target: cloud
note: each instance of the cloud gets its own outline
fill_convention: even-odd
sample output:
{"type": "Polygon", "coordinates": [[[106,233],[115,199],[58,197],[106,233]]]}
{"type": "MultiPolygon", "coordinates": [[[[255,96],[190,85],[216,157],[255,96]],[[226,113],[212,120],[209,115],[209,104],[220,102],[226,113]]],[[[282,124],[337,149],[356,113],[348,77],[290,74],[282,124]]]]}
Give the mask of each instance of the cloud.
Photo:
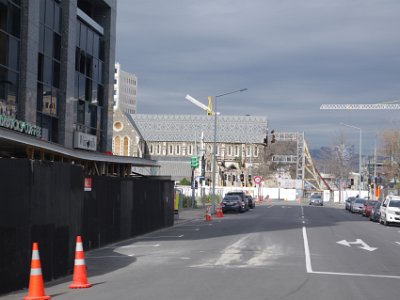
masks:
{"type": "Polygon", "coordinates": [[[375,103],[387,100],[400,99],[399,71],[400,67],[400,41],[398,37],[400,2],[387,0],[339,0],[335,1],[319,0],[298,1],[294,0],[262,0],[242,1],[234,0],[204,1],[186,0],[153,1],[139,0],[135,1],[119,1],[117,11],[117,59],[125,70],[138,75],[138,112],[143,113],[204,113],[183,98],[188,93],[205,103],[208,95],[214,95],[246,87],[249,91],[220,99],[221,112],[227,114],[246,114],[267,116],[272,127],[280,130],[305,132],[311,148],[323,145],[340,122],[350,121],[362,126],[366,139],[379,128],[389,127],[397,118],[397,111],[353,111],[351,119],[344,111],[320,111],[319,106],[324,103],[375,103]]]}

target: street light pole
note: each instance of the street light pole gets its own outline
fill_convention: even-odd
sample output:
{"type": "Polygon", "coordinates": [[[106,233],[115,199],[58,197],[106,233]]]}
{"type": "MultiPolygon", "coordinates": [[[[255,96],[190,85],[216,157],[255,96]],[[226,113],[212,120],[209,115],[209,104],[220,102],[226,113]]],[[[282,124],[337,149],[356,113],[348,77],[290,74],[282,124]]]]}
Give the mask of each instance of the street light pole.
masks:
{"type": "Polygon", "coordinates": [[[233,91],[221,94],[214,97],[214,105],[215,109],[213,110],[214,116],[214,134],[213,145],[212,166],[212,213],[216,212],[215,211],[216,199],[215,189],[216,181],[216,174],[217,156],[216,158],[217,152],[217,114],[218,116],[217,107],[218,98],[231,94],[241,92],[247,91],[247,87],[242,89],[233,91]]]}
{"type": "Polygon", "coordinates": [[[340,124],[344,126],[350,127],[351,128],[356,129],[360,131],[359,136],[359,197],[361,197],[361,168],[362,162],[361,164],[362,154],[362,129],[358,127],[352,125],[346,124],[341,122],[340,124]]]}

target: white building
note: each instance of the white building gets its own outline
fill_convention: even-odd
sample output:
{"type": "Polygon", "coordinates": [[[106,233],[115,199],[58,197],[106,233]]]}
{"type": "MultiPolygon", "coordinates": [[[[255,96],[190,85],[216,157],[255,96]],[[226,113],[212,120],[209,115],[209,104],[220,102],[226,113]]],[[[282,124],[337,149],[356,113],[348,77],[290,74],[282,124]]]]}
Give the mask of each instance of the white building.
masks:
{"type": "Polygon", "coordinates": [[[137,96],[137,79],[136,75],[127,72],[121,69],[121,65],[119,63],[115,63],[114,86],[114,111],[118,108],[123,112],[129,114],[136,114],[137,96]]]}

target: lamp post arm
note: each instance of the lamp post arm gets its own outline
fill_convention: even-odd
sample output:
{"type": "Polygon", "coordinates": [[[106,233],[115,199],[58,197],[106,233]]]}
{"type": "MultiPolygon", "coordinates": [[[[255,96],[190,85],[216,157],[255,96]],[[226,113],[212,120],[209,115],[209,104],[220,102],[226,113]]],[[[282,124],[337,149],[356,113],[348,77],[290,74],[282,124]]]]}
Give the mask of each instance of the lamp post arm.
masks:
{"type": "Polygon", "coordinates": [[[237,90],[230,92],[222,94],[215,96],[215,98],[221,97],[227,95],[239,92],[243,92],[249,90],[246,88],[242,88],[244,89],[237,90]]]}

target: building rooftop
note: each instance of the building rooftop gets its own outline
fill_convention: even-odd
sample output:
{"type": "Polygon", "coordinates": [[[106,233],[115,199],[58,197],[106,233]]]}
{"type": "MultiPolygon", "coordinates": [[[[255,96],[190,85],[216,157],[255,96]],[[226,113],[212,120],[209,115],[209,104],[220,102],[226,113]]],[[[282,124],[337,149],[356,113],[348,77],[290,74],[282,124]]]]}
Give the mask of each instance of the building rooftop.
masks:
{"type": "MultiPolygon", "coordinates": [[[[204,132],[204,142],[213,142],[214,138],[214,116],[202,115],[168,115],[146,114],[131,114],[129,116],[133,121],[145,140],[148,142],[157,141],[168,141],[175,142],[200,140],[201,133],[204,132]]],[[[267,131],[267,118],[262,116],[228,116],[220,115],[217,119],[217,141],[228,143],[262,143],[267,131]]]]}

